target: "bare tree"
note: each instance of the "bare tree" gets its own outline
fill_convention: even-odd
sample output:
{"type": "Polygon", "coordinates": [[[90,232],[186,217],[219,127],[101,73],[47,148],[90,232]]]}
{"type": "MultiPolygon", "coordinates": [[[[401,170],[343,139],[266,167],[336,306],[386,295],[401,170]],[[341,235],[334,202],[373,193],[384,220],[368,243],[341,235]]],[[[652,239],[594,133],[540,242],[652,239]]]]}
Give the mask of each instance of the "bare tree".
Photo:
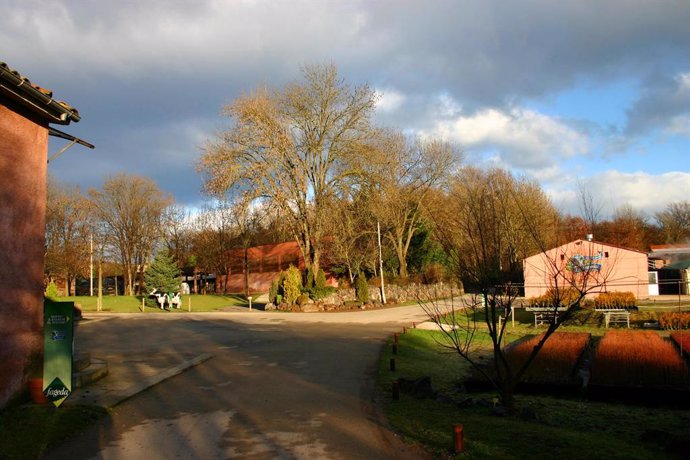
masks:
{"type": "Polygon", "coordinates": [[[578,253],[569,246],[548,250],[554,238],[557,213],[546,197],[536,184],[515,180],[499,169],[486,172],[465,167],[451,190],[444,215],[438,218],[443,222],[438,224],[446,250],[454,256],[456,275],[470,282],[479,293],[461,304],[425,300],[424,304],[429,315],[446,335],[446,344],[487,378],[499,394],[503,404],[510,412],[515,409],[514,391],[516,386],[547,340],[558,328],[571,317],[587,294],[601,289],[611,277],[614,257],[606,270],[592,262],[597,256],[590,245],[578,253]],[[542,260],[542,276],[550,288],[544,302],[548,320],[546,331],[525,362],[516,365],[507,359],[504,345],[507,317],[512,313],[519,292],[510,267],[515,257],[524,257],[534,249],[542,260]],[[476,333],[486,330],[491,340],[493,367],[489,369],[479,364],[476,358],[476,333]]]}
{"type": "Polygon", "coordinates": [[[90,189],[91,207],[102,228],[106,242],[123,266],[125,277],[125,295],[134,295],[135,280],[138,280],[139,290],[143,289],[143,275],[145,266],[148,262],[155,244],[163,236],[162,216],[165,208],[172,203],[172,198],[162,192],[151,179],[139,176],[120,174],[105,180],[102,190],[90,189]]]}
{"type": "Polygon", "coordinates": [[[206,144],[197,169],[206,176],[205,190],[216,197],[229,192],[244,196],[246,200],[263,199],[272,206],[279,208],[300,247],[307,267],[319,268],[328,203],[338,194],[345,178],[353,174],[351,159],[360,155],[376,100],[374,91],[366,85],[351,87],[341,80],[334,65],[318,65],[303,67],[304,82],[288,84],[281,92],[260,89],[249,95],[237,99],[224,109],[224,113],[234,121],[231,127],[206,144]]]}
{"type": "Polygon", "coordinates": [[[88,201],[82,194],[79,188],[61,184],[49,177],[47,196],[46,231],[46,248],[45,269],[48,275],[58,274],[65,277],[67,286],[67,296],[72,295],[71,287],[77,276],[84,276],[88,274],[90,244],[89,240],[92,233],[92,220],[89,213],[88,201]]]}
{"type": "Polygon", "coordinates": [[[659,212],[654,216],[658,222],[665,239],[666,243],[681,243],[690,241],[690,201],[679,201],[668,204],[664,211],[659,212]]]}
{"type": "Polygon", "coordinates": [[[370,173],[368,179],[373,182],[370,198],[375,209],[374,213],[381,222],[385,236],[395,250],[399,268],[399,277],[408,277],[407,256],[411,242],[429,205],[426,200],[433,189],[442,185],[453,171],[454,164],[460,160],[460,156],[449,143],[436,139],[409,139],[400,132],[392,130],[379,130],[370,143],[369,168],[370,173]]]}

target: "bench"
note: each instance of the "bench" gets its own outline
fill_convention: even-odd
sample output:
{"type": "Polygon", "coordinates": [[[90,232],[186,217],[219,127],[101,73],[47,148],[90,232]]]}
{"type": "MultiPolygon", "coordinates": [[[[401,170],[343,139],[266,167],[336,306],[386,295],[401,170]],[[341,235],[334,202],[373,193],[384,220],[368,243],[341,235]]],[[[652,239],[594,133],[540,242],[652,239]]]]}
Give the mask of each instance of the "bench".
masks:
{"type": "Polygon", "coordinates": [[[610,310],[604,312],[605,326],[607,329],[609,326],[609,324],[613,324],[617,323],[622,324],[626,324],[629,329],[630,327],[630,312],[625,310],[610,310]]]}
{"type": "Polygon", "coordinates": [[[558,323],[558,313],[553,311],[534,311],[534,315],[535,327],[539,325],[548,324],[552,322],[558,323]]]}

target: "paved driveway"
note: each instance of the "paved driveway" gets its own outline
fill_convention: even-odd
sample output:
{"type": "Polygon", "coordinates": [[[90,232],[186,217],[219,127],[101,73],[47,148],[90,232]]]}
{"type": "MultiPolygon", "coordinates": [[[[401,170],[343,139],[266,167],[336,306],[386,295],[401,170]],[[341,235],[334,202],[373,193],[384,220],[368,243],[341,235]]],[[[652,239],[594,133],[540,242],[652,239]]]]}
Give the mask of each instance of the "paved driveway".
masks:
{"type": "Polygon", "coordinates": [[[100,316],[107,319],[86,321],[78,326],[75,348],[140,366],[162,356],[212,353],[212,358],[114,407],[109,418],[50,454],[49,458],[159,459],[184,458],[222,459],[226,458],[347,459],[424,458],[421,452],[402,443],[388,428],[375,409],[373,386],[374,367],[384,341],[390,334],[426,317],[417,306],[372,311],[323,314],[290,314],[254,312],[199,314],[152,314],[100,316]]]}

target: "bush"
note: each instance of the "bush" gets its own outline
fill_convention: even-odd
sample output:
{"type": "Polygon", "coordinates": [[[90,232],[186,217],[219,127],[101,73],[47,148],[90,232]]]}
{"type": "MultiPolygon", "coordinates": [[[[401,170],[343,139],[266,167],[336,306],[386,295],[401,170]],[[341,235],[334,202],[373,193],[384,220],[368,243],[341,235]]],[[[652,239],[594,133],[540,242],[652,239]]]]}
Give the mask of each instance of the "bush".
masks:
{"type": "Polygon", "coordinates": [[[311,300],[308,294],[302,294],[297,298],[295,303],[301,307],[308,303],[311,300]]]}
{"type": "Polygon", "coordinates": [[[596,309],[619,309],[632,308],[636,307],[636,296],[631,292],[622,292],[614,291],[599,294],[594,300],[596,309]]]}
{"type": "Polygon", "coordinates": [[[283,297],[285,302],[291,305],[293,305],[302,292],[302,276],[300,270],[296,267],[291,265],[285,273],[284,279],[282,284],[283,288],[283,297]]]}
{"type": "Polygon", "coordinates": [[[690,313],[668,312],[660,313],[658,316],[659,325],[664,329],[675,330],[686,329],[690,328],[690,313]]]}
{"type": "Polygon", "coordinates": [[[556,302],[558,302],[558,307],[569,307],[580,297],[580,293],[577,289],[571,288],[561,289],[563,290],[550,289],[544,294],[540,296],[528,299],[528,308],[539,308],[543,309],[550,308],[554,308],[556,302]]]}
{"type": "Polygon", "coordinates": [[[278,288],[279,288],[277,280],[272,280],[269,290],[268,295],[268,301],[271,303],[276,304],[276,298],[278,294],[278,288]]]}
{"type": "Polygon", "coordinates": [[[45,292],[45,297],[51,299],[55,299],[59,297],[59,292],[57,287],[55,283],[51,280],[47,286],[45,292]]]}
{"type": "Polygon", "coordinates": [[[425,284],[434,284],[440,282],[444,280],[446,275],[446,270],[444,266],[438,263],[433,263],[425,266],[423,275],[422,276],[422,282],[425,284]]]}
{"type": "Polygon", "coordinates": [[[364,303],[369,301],[369,296],[368,285],[365,274],[360,273],[356,280],[355,289],[356,293],[356,297],[359,302],[364,303]]]}
{"type": "Polygon", "coordinates": [[[307,285],[306,291],[313,300],[318,300],[326,297],[336,291],[335,289],[326,285],[326,279],[325,272],[321,269],[319,269],[315,278],[313,276],[313,271],[310,269],[307,278],[309,283],[309,279],[313,280],[312,285],[307,285]]]}

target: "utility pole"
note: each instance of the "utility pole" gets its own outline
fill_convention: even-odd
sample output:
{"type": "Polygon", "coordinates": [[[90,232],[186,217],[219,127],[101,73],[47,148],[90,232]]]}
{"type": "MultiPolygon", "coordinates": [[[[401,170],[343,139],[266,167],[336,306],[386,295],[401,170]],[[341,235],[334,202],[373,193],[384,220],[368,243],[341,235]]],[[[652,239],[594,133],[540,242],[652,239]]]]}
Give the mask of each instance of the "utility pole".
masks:
{"type": "Polygon", "coordinates": [[[384,284],[383,262],[382,259],[381,235],[380,228],[380,223],[381,222],[377,221],[377,231],[379,251],[379,262],[380,266],[379,269],[380,279],[381,299],[383,304],[386,304],[386,300],[384,284]]]}

